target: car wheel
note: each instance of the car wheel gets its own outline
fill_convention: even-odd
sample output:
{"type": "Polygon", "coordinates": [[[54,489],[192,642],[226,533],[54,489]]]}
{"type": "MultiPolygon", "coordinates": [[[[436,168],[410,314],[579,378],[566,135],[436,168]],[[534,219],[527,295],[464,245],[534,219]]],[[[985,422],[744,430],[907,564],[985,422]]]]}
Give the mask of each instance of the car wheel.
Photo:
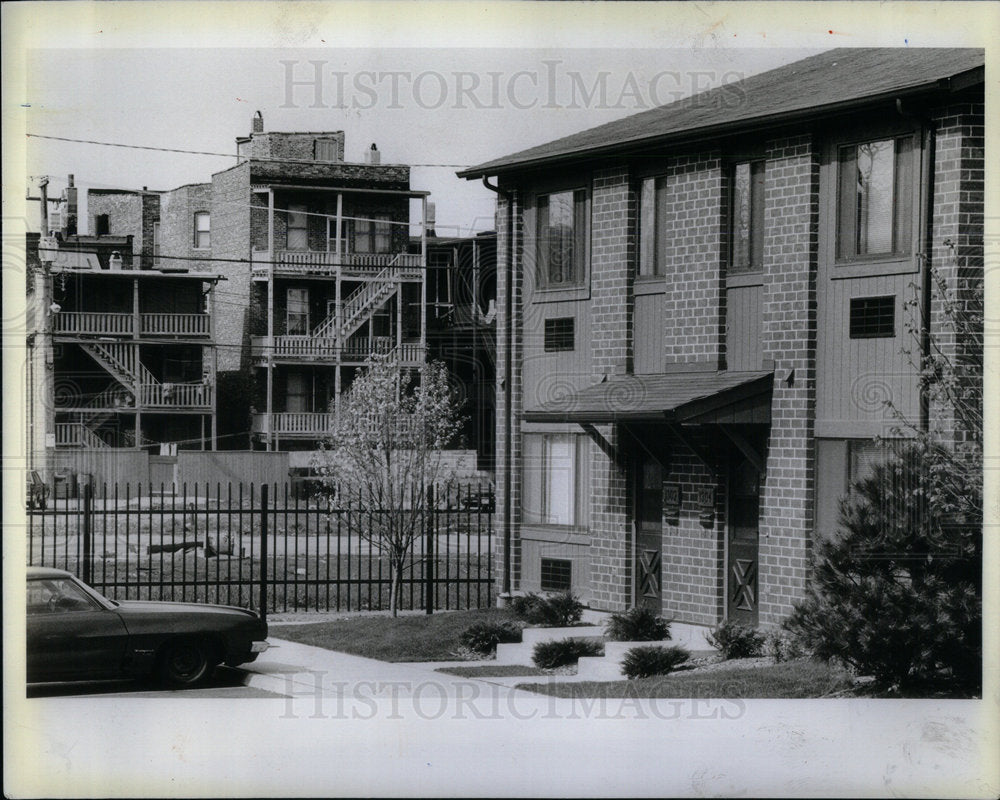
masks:
{"type": "Polygon", "coordinates": [[[159,676],[164,683],[173,687],[189,687],[197,685],[208,677],[212,666],[207,647],[201,642],[194,640],[182,640],[168,644],[162,654],[159,665],[159,676]]]}

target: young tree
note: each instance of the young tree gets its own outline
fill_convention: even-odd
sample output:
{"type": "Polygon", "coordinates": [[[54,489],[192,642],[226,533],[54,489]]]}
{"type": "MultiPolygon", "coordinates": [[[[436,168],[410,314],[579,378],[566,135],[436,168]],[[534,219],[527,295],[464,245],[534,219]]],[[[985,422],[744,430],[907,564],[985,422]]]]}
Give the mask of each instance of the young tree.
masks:
{"type": "Polygon", "coordinates": [[[451,443],[462,425],[456,396],[449,385],[446,367],[441,361],[426,364],[418,383],[411,372],[382,357],[374,357],[354,380],[348,392],[341,397],[333,430],[320,453],[317,467],[328,493],[338,504],[379,512],[361,515],[360,535],[388,559],[391,580],[390,609],[394,617],[398,613],[407,558],[420,532],[427,501],[426,488],[446,478],[442,450],[451,443]]]}
{"type": "Polygon", "coordinates": [[[839,536],[816,543],[813,576],[805,599],[786,623],[821,658],[839,660],[874,678],[880,688],[909,695],[943,693],[966,695],[981,692],[983,485],[983,291],[981,268],[950,271],[958,277],[957,285],[949,285],[937,270],[931,273],[931,290],[940,313],[933,328],[920,324],[922,306],[917,298],[907,303],[915,312],[907,329],[917,346],[906,351],[919,371],[924,398],[925,420],[911,420],[889,401],[888,408],[897,421],[893,439],[883,442],[892,449],[889,460],[855,483],[849,495],[842,499],[839,536]]]}

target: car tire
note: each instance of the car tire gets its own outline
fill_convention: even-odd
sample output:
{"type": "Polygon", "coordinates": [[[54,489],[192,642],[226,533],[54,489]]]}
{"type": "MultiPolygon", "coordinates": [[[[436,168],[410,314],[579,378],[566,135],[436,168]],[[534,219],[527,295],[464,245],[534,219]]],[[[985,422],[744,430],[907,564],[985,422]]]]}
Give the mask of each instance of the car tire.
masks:
{"type": "Polygon", "coordinates": [[[164,649],[159,660],[158,671],[161,681],[168,686],[175,688],[193,687],[205,681],[210,674],[214,665],[209,655],[209,650],[205,643],[192,639],[185,639],[169,643],[164,649]]]}

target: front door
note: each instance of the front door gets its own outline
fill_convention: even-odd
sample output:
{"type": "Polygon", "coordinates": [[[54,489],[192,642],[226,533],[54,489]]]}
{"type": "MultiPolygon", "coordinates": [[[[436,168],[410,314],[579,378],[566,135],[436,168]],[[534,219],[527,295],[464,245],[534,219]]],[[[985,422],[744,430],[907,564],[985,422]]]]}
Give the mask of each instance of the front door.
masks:
{"type": "Polygon", "coordinates": [[[658,614],[662,613],[661,569],[663,525],[662,518],[662,493],[663,469],[657,461],[643,453],[638,459],[636,467],[636,503],[635,606],[647,607],[658,614]]]}
{"type": "Polygon", "coordinates": [[[742,459],[732,467],[730,478],[728,557],[728,619],[738,623],[756,626],[758,619],[758,545],[759,525],[760,473],[748,460],[742,459]]]}

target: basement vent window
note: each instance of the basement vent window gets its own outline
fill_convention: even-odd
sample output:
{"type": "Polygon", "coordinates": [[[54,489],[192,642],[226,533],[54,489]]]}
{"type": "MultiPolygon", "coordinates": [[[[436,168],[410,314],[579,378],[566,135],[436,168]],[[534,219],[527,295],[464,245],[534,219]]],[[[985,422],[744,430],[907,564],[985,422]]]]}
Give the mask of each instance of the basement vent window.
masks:
{"type": "Polygon", "coordinates": [[[895,296],[885,296],[884,297],[852,298],[850,302],[850,319],[849,334],[851,339],[876,338],[891,338],[895,336],[895,296]]]}
{"type": "Polygon", "coordinates": [[[545,320],[544,331],[544,352],[573,351],[575,347],[575,321],[573,317],[567,318],[557,318],[545,320]]]}
{"type": "Polygon", "coordinates": [[[571,561],[563,559],[557,559],[541,558],[541,590],[557,592],[567,591],[571,590],[571,561]]]}

